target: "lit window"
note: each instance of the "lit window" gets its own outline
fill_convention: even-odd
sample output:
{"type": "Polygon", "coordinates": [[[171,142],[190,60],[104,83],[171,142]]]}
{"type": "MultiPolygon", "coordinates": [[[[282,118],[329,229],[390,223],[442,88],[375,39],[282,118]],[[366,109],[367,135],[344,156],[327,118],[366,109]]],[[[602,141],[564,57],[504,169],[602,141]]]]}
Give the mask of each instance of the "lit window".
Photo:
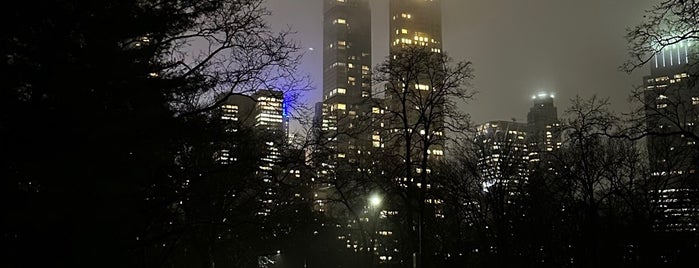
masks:
{"type": "Polygon", "coordinates": [[[430,89],[430,86],[429,85],[421,84],[417,84],[415,85],[416,89],[417,89],[426,91],[430,89]]]}
{"type": "Polygon", "coordinates": [[[333,21],[335,22],[332,23],[337,24],[346,24],[346,20],[342,18],[339,18],[333,21]]]}
{"type": "Polygon", "coordinates": [[[345,67],[347,64],[343,62],[337,62],[333,63],[331,66],[330,64],[330,68],[341,67],[345,67]]]}

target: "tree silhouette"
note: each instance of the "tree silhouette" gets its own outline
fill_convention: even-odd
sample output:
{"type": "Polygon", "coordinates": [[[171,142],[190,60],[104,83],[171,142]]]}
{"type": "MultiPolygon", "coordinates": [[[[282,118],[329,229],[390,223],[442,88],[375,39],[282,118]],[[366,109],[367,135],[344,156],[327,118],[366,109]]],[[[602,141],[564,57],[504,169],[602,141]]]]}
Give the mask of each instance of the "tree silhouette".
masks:
{"type": "MultiPolygon", "coordinates": [[[[286,91],[292,100],[296,93],[289,84],[301,81],[296,78],[297,46],[288,39],[288,32],[274,34],[264,21],[268,13],[261,1],[234,1],[222,0],[200,1],[56,1],[20,2],[13,9],[3,10],[2,53],[6,58],[0,64],[2,77],[0,132],[3,163],[1,167],[3,208],[8,215],[2,233],[4,246],[13,249],[3,253],[3,263],[10,267],[39,265],[46,262],[61,266],[156,266],[173,263],[168,251],[174,243],[209,244],[197,247],[202,267],[212,266],[211,256],[243,252],[220,251],[210,254],[212,246],[222,243],[210,241],[223,226],[202,226],[193,220],[217,221],[223,216],[216,213],[231,208],[244,215],[244,189],[254,189],[248,177],[250,167],[229,167],[225,171],[211,164],[215,145],[226,139],[243,143],[251,137],[243,135],[225,137],[204,112],[218,109],[217,93],[243,93],[273,85],[286,91]],[[240,200],[220,202],[230,190],[239,191],[240,200]],[[183,207],[175,206],[175,201],[183,201],[183,207]],[[169,236],[178,233],[188,234],[180,237],[169,236]]],[[[236,263],[245,257],[228,254],[236,263]]]]}

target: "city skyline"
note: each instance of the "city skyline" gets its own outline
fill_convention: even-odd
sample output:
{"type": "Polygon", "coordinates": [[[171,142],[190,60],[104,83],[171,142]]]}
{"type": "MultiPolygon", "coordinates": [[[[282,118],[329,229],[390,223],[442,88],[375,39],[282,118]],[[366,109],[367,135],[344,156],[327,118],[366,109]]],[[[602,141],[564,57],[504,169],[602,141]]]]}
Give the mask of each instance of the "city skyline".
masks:
{"type": "MultiPolygon", "coordinates": [[[[617,69],[628,59],[625,40],[626,28],[642,20],[644,11],[656,1],[588,1],[565,4],[550,0],[522,1],[478,1],[442,0],[443,22],[443,51],[453,58],[469,60],[474,63],[475,77],[472,87],[478,91],[474,101],[463,106],[464,110],[470,114],[474,123],[481,123],[491,120],[509,120],[514,117],[519,121],[525,122],[531,95],[544,91],[555,93],[560,112],[565,111],[574,97],[579,93],[584,99],[596,93],[601,98],[609,98],[613,109],[618,112],[628,112],[632,109],[628,101],[631,92],[648,70],[643,67],[630,75],[617,69]],[[503,104],[496,107],[488,104],[497,102],[503,104]],[[597,51],[590,55],[585,51],[597,51]],[[551,24],[552,19],[559,23],[551,24]]],[[[306,51],[301,68],[311,76],[315,88],[300,100],[310,105],[321,100],[322,76],[322,1],[314,0],[284,1],[270,0],[269,5],[273,15],[269,20],[274,29],[283,29],[290,26],[297,33],[295,37],[306,51]]],[[[373,66],[387,58],[389,47],[389,31],[388,0],[382,1],[371,1],[372,14],[373,66]]]]}
{"type": "Polygon", "coordinates": [[[50,0],[17,2],[7,14],[8,28],[0,33],[0,69],[4,74],[0,96],[0,163],[3,252],[0,267],[168,267],[315,268],[554,267],[577,268],[616,267],[695,267],[699,253],[699,82],[699,0],[526,0],[275,0],[139,1],[101,0],[84,2],[50,0]]]}

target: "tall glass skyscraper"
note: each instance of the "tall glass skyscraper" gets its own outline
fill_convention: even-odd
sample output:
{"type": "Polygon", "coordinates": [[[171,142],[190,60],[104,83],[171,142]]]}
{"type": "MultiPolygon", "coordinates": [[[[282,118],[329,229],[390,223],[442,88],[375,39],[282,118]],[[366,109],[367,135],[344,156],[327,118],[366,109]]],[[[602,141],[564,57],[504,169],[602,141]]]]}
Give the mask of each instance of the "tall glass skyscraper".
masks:
{"type": "Polygon", "coordinates": [[[650,63],[651,67],[650,75],[644,78],[644,96],[646,127],[652,133],[648,137],[647,142],[651,172],[651,178],[661,186],[655,189],[656,195],[652,202],[658,213],[654,223],[655,230],[665,232],[696,232],[699,225],[696,220],[699,216],[699,206],[696,183],[699,179],[699,149],[695,140],[689,137],[699,135],[699,87],[696,75],[697,45],[689,42],[682,42],[667,47],[656,54],[650,63]]]}

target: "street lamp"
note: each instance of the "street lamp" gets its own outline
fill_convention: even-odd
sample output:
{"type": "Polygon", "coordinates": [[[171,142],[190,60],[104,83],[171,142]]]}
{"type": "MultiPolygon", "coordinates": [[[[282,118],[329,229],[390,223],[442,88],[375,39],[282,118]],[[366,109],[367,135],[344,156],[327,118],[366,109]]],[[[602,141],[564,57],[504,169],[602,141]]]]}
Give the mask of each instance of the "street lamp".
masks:
{"type": "Polygon", "coordinates": [[[369,198],[369,202],[371,206],[375,208],[379,206],[381,203],[382,202],[381,197],[375,194],[369,198]]]}
{"type": "Polygon", "coordinates": [[[376,237],[376,226],[378,218],[377,212],[379,206],[381,205],[382,199],[378,194],[373,194],[368,198],[369,206],[370,210],[369,215],[373,216],[371,223],[370,241],[372,242],[368,245],[370,249],[369,252],[370,262],[370,266],[374,268],[375,247],[377,246],[376,237]]]}

